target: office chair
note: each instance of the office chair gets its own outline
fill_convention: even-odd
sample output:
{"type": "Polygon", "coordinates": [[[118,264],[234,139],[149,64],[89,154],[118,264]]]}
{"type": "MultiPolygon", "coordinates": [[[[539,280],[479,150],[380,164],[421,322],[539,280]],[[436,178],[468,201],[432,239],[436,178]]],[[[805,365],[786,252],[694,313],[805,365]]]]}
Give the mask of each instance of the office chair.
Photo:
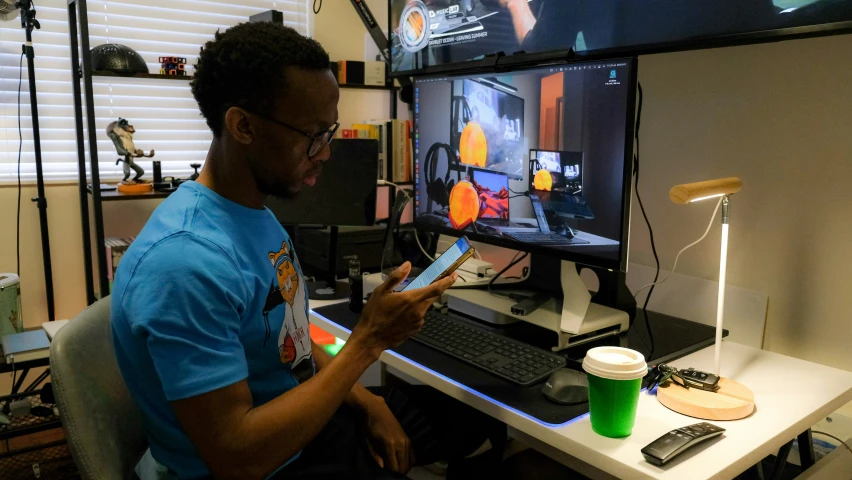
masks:
{"type": "Polygon", "coordinates": [[[50,350],[51,376],[57,403],[71,454],[83,480],[119,480],[136,478],[134,468],[147,449],[147,440],[140,411],[128,391],[119,370],[114,352],[110,322],[110,298],[106,297],[89,307],[58,332],[52,342],[50,350]]]}

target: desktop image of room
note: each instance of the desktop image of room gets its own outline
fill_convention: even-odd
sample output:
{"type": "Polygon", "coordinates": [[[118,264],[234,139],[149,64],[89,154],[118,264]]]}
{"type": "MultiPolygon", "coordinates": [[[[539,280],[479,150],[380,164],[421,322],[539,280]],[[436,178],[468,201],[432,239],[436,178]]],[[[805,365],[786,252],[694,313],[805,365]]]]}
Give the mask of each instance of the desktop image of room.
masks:
{"type": "Polygon", "coordinates": [[[541,243],[530,239],[529,233],[551,233],[547,247],[617,258],[623,232],[622,217],[629,95],[627,62],[610,62],[541,68],[500,76],[476,76],[425,79],[415,83],[415,127],[417,167],[417,223],[527,243],[541,243]]]}

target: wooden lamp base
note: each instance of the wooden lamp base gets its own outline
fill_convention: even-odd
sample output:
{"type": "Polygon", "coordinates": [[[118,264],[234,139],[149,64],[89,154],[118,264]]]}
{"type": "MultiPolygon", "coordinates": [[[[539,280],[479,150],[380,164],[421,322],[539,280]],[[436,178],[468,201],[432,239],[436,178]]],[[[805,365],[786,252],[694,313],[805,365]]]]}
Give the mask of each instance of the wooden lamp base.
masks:
{"type": "Polygon", "coordinates": [[[719,420],[723,421],[740,419],[751,415],[755,408],[753,392],[745,386],[735,381],[725,378],[720,378],[719,389],[715,392],[704,391],[696,388],[685,389],[670,381],[657,389],[657,397],[661,404],[674,411],[692,417],[708,420],[719,420]]]}

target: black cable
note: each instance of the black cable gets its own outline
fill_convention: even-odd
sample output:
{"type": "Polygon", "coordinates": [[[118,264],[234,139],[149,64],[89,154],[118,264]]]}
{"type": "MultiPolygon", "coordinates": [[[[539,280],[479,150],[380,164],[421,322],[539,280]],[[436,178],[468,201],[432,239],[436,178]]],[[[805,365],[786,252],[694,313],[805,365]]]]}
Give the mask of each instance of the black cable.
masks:
{"type": "MultiPolygon", "coordinates": [[[[639,135],[643,102],[643,93],[641,84],[638,84],[638,107],[637,118],[634,137],[635,141],[634,166],[635,191],[642,214],[648,228],[649,232],[650,241],[656,265],[656,271],[654,279],[655,284],[658,280],[660,271],[660,263],[656,249],[653,231],[652,227],[645,210],[640,196],[639,189],[639,135]]],[[[646,297],[643,307],[643,313],[645,316],[645,322],[650,342],[650,347],[649,358],[652,356],[655,348],[655,343],[647,312],[647,306],[655,285],[652,285],[646,297]]]]}
{"type": "Polygon", "coordinates": [[[322,0],[314,0],[313,8],[313,12],[318,15],[322,7],[322,0]]]}
{"type": "Polygon", "coordinates": [[[517,301],[521,301],[517,297],[519,295],[507,294],[502,294],[492,291],[492,287],[495,282],[498,279],[510,269],[525,259],[529,254],[528,252],[524,252],[523,256],[518,257],[522,252],[518,251],[508,265],[494,276],[489,282],[487,286],[488,292],[493,296],[508,298],[517,301]]]}
{"type": "Polygon", "coordinates": [[[20,279],[21,274],[20,265],[20,234],[21,212],[21,197],[22,193],[21,174],[22,137],[21,118],[21,92],[24,54],[23,51],[20,57],[19,74],[19,80],[17,102],[18,130],[19,136],[19,147],[17,161],[17,210],[16,233],[16,248],[17,270],[17,274],[20,279]]]}

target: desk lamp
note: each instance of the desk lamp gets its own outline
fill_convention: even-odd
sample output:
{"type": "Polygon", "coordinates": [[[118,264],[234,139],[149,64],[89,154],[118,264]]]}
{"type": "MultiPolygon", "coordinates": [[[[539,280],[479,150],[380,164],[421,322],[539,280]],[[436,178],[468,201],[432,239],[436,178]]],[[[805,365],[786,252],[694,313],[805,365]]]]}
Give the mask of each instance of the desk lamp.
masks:
{"type": "Polygon", "coordinates": [[[735,177],[725,178],[674,186],[670,191],[670,199],[675,204],[688,204],[705,200],[722,198],[722,229],[719,282],[714,360],[714,374],[720,377],[719,388],[716,392],[708,392],[694,388],[687,390],[669,384],[668,388],[658,389],[658,399],[667,407],[680,413],[695,417],[714,420],[733,420],[749,416],[754,409],[753,393],[745,386],[732,380],[721,377],[720,373],[725,295],[727,252],[729,229],[729,197],[742,189],[742,181],[735,177]]]}

